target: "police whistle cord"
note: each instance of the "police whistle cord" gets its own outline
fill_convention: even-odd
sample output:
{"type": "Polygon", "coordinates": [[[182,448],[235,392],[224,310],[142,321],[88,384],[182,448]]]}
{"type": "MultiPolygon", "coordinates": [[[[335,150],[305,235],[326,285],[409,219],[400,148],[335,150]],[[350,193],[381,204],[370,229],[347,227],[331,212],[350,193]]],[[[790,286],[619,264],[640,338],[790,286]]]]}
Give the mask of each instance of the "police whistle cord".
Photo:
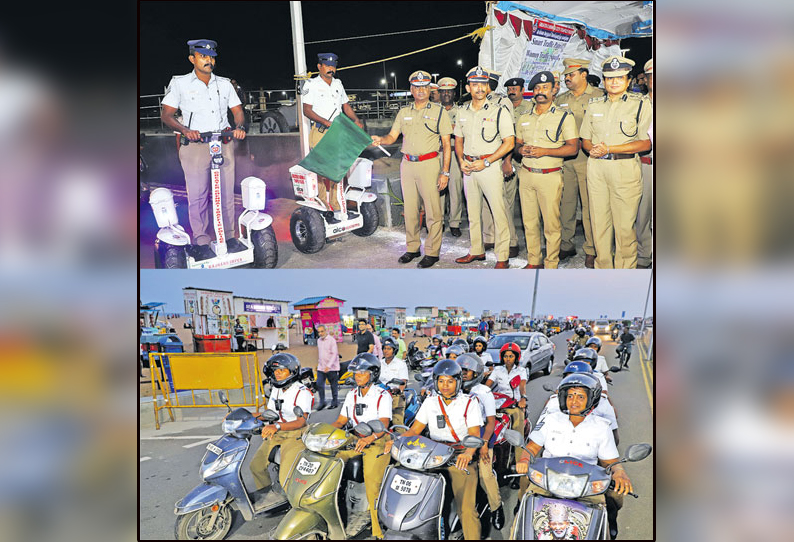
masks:
{"type": "MultiPolygon", "coordinates": [[[[414,51],[386,58],[346,67],[338,68],[338,71],[357,68],[381,63],[409,56],[437,48],[442,47],[467,38],[471,38],[475,43],[477,39],[482,39],[485,33],[495,27],[490,26],[484,26],[464,35],[454,39],[438,44],[414,51]]],[[[294,80],[304,80],[309,79],[320,72],[307,72],[306,74],[294,75],[294,80]]]]}

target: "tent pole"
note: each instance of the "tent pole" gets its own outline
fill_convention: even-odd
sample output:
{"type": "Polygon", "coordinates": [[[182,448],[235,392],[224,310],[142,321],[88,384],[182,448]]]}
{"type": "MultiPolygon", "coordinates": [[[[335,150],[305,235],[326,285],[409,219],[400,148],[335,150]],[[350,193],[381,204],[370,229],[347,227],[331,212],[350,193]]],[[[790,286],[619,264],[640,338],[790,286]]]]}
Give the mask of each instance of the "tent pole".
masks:
{"type": "MultiPolygon", "coordinates": [[[[300,1],[290,1],[290,9],[293,43],[293,50],[295,74],[305,76],[307,72],[303,29],[302,22],[302,9],[300,1]]],[[[304,158],[308,153],[309,148],[308,141],[309,130],[308,123],[308,119],[302,114],[302,102],[300,94],[296,91],[296,116],[298,120],[298,124],[301,150],[301,154],[304,158]]],[[[298,89],[304,82],[300,80],[296,82],[298,89]]]]}
{"type": "Polygon", "coordinates": [[[493,27],[489,30],[490,40],[490,56],[491,64],[490,69],[493,71],[495,68],[494,52],[493,29],[494,26],[493,21],[493,11],[494,3],[490,1],[489,5],[488,18],[488,26],[493,27]]]}

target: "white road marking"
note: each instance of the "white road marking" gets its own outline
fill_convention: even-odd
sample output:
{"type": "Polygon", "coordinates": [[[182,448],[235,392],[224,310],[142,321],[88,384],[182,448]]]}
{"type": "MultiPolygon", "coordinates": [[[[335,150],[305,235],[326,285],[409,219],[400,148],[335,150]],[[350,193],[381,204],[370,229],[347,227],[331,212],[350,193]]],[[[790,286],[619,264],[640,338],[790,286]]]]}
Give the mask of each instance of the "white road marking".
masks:
{"type": "Polygon", "coordinates": [[[217,437],[211,437],[206,439],[197,442],[185,445],[183,445],[183,448],[190,448],[204,444],[208,443],[217,439],[217,437]]]}
{"type": "Polygon", "coordinates": [[[147,456],[143,457],[142,456],[139,460],[139,462],[143,462],[151,459],[151,457],[147,456]]]}

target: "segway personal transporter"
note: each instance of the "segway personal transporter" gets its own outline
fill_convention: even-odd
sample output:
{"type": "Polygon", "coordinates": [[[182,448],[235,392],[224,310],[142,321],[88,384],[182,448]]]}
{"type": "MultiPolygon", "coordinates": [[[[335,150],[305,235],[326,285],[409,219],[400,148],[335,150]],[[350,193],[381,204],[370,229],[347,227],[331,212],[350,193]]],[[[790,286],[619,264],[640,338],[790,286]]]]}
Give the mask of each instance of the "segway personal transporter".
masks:
{"type": "Polygon", "coordinates": [[[220,168],[223,163],[222,144],[231,141],[232,129],[218,132],[202,132],[200,142],[208,143],[211,160],[211,213],[216,240],[209,245],[213,256],[201,259],[194,252],[190,237],[179,224],[172,192],[166,188],[158,188],[152,191],[149,202],[153,210],[159,229],[154,249],[155,268],[221,269],[250,265],[257,268],[275,268],[278,257],[278,249],[271,216],[263,212],[266,201],[266,183],[259,178],[250,176],[242,180],[241,186],[244,211],[238,219],[239,238],[227,238],[223,223],[223,213],[221,195],[221,175],[220,168]]]}

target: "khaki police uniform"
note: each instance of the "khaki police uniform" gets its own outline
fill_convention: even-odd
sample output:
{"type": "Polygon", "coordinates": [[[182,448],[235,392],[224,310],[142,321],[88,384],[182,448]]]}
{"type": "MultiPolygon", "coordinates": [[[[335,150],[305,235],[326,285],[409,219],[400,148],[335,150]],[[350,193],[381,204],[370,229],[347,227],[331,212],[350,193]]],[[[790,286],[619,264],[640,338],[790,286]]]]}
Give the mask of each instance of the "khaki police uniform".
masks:
{"type": "MultiPolygon", "coordinates": [[[[563,157],[544,156],[539,158],[523,157],[518,173],[521,207],[528,254],[527,258],[529,265],[540,265],[542,256],[541,248],[540,223],[542,217],[546,246],[545,268],[553,269],[558,268],[561,236],[560,213],[560,202],[563,189],[563,157]]],[[[565,109],[552,105],[545,113],[538,115],[535,108],[520,117],[517,123],[516,138],[525,144],[545,148],[561,148],[567,140],[578,139],[578,133],[573,115],[565,109]]]]}
{"type": "MultiPolygon", "coordinates": [[[[459,165],[454,152],[454,135],[451,139],[451,151],[453,155],[450,162],[450,175],[448,184],[446,190],[441,192],[441,202],[442,210],[447,210],[447,196],[448,198],[448,221],[450,227],[459,228],[461,222],[464,205],[463,192],[462,177],[459,165]]],[[[454,133],[455,126],[459,107],[453,103],[450,109],[445,109],[448,116],[454,133]]],[[[443,167],[443,155],[439,154],[439,162],[443,167]]]]}
{"type": "MultiPolygon", "coordinates": [[[[416,420],[427,426],[431,440],[453,444],[457,441],[446,421],[448,419],[458,439],[463,439],[468,433],[470,427],[481,427],[484,423],[478,399],[461,393],[449,404],[445,403],[439,395],[432,395],[425,400],[417,413],[416,420]],[[444,420],[441,428],[438,420],[444,420]]],[[[462,525],[464,538],[468,540],[480,540],[481,527],[476,508],[476,496],[478,480],[478,461],[471,461],[467,467],[469,474],[452,466],[446,467],[452,486],[452,493],[462,525]]]]}
{"type": "MultiPolygon", "coordinates": [[[[611,153],[602,158],[588,157],[587,182],[596,255],[595,268],[637,268],[637,239],[634,227],[642,194],[642,180],[639,155],[635,154],[624,154],[616,155],[611,153]]],[[[580,133],[582,139],[589,139],[594,145],[601,142],[611,146],[649,139],[648,131],[652,116],[652,106],[646,95],[630,92],[626,92],[612,102],[608,96],[590,99],[580,133]]],[[[605,77],[609,77],[610,72],[605,71],[605,77]]]]}
{"type": "MultiPolygon", "coordinates": [[[[491,163],[490,167],[463,177],[464,187],[467,203],[467,212],[470,224],[471,255],[484,254],[482,227],[483,199],[489,207],[495,224],[495,253],[498,261],[508,261],[509,255],[510,232],[504,195],[504,179],[501,168],[502,158],[491,163]]],[[[463,137],[463,147],[464,159],[471,161],[493,154],[501,145],[504,138],[514,136],[513,122],[510,101],[506,100],[510,106],[487,99],[479,110],[473,110],[471,101],[459,108],[458,119],[455,130],[455,137],[463,137]]]]}
{"type": "Polygon", "coordinates": [[[419,214],[420,204],[424,205],[428,233],[425,245],[425,256],[438,257],[441,245],[443,220],[443,209],[437,183],[441,170],[441,163],[433,153],[438,153],[441,136],[449,136],[452,132],[452,125],[446,111],[440,104],[429,102],[418,110],[414,103],[399,110],[396,116],[390,133],[403,133],[402,149],[403,159],[400,167],[405,219],[407,252],[420,252],[421,243],[419,214]]]}
{"type": "MultiPolygon", "coordinates": [[[[479,460],[479,477],[480,485],[485,492],[488,500],[489,508],[493,511],[499,508],[502,504],[501,496],[499,491],[499,487],[495,472],[493,468],[493,448],[490,448],[491,452],[490,456],[487,461],[481,454],[479,460]]],[[[496,417],[495,400],[491,389],[483,384],[477,384],[471,388],[470,395],[477,398],[480,403],[483,422],[483,432],[489,416],[496,417]]]]}
{"type": "MultiPolygon", "coordinates": [[[[590,214],[589,196],[587,190],[587,163],[588,157],[581,148],[575,157],[565,158],[563,168],[563,190],[560,211],[562,234],[560,247],[562,251],[575,251],[574,238],[575,234],[577,201],[581,200],[582,212],[582,220],[585,240],[582,248],[586,255],[594,256],[595,252],[590,214]]],[[[605,91],[588,84],[582,94],[577,97],[570,90],[560,94],[556,100],[559,107],[569,109],[573,114],[576,124],[577,131],[580,131],[588,103],[593,98],[604,97],[605,91]]]]}
{"type": "MultiPolygon", "coordinates": [[[[231,128],[226,110],[241,105],[240,99],[229,79],[211,74],[207,84],[200,80],[194,71],[187,74],[172,77],[161,104],[181,110],[184,127],[201,132],[219,131],[231,128]]],[[[210,244],[212,226],[210,204],[211,195],[210,156],[207,143],[191,142],[186,145],[180,145],[178,155],[185,176],[188,204],[188,214],[194,245],[206,245],[210,244]]],[[[234,151],[235,145],[234,141],[222,144],[221,187],[221,201],[224,228],[227,238],[232,236],[236,225],[234,201],[235,163],[234,151]]]]}
{"type": "MultiPolygon", "coordinates": [[[[637,265],[648,266],[652,264],[652,251],[653,247],[652,228],[653,202],[653,149],[647,153],[640,154],[643,189],[636,222],[635,227],[637,234],[638,247],[637,256],[637,265]]],[[[653,58],[645,64],[644,69],[646,74],[652,73],[653,69],[653,58]]],[[[652,105],[653,100],[649,97],[652,105]]]]}
{"type": "MultiPolygon", "coordinates": [[[[255,454],[250,464],[250,469],[255,479],[257,490],[268,487],[272,484],[267,468],[269,463],[268,459],[270,452],[274,446],[281,446],[280,456],[279,483],[283,486],[291,466],[295,459],[302,449],[300,438],[303,433],[304,429],[296,429],[294,430],[279,430],[269,439],[264,441],[255,454]]],[[[267,408],[279,413],[281,423],[294,421],[298,418],[293,412],[294,406],[299,406],[305,413],[311,413],[313,398],[311,391],[299,382],[295,382],[285,388],[273,388],[267,403],[267,408]]]]}
{"type": "MultiPolygon", "coordinates": [[[[402,360],[395,357],[389,363],[384,359],[381,363],[381,371],[379,379],[381,383],[385,384],[394,379],[399,379],[407,382],[410,378],[407,364],[402,360]]],[[[403,425],[404,419],[404,413],[406,404],[404,394],[395,394],[392,398],[392,425],[403,425]]]]}

